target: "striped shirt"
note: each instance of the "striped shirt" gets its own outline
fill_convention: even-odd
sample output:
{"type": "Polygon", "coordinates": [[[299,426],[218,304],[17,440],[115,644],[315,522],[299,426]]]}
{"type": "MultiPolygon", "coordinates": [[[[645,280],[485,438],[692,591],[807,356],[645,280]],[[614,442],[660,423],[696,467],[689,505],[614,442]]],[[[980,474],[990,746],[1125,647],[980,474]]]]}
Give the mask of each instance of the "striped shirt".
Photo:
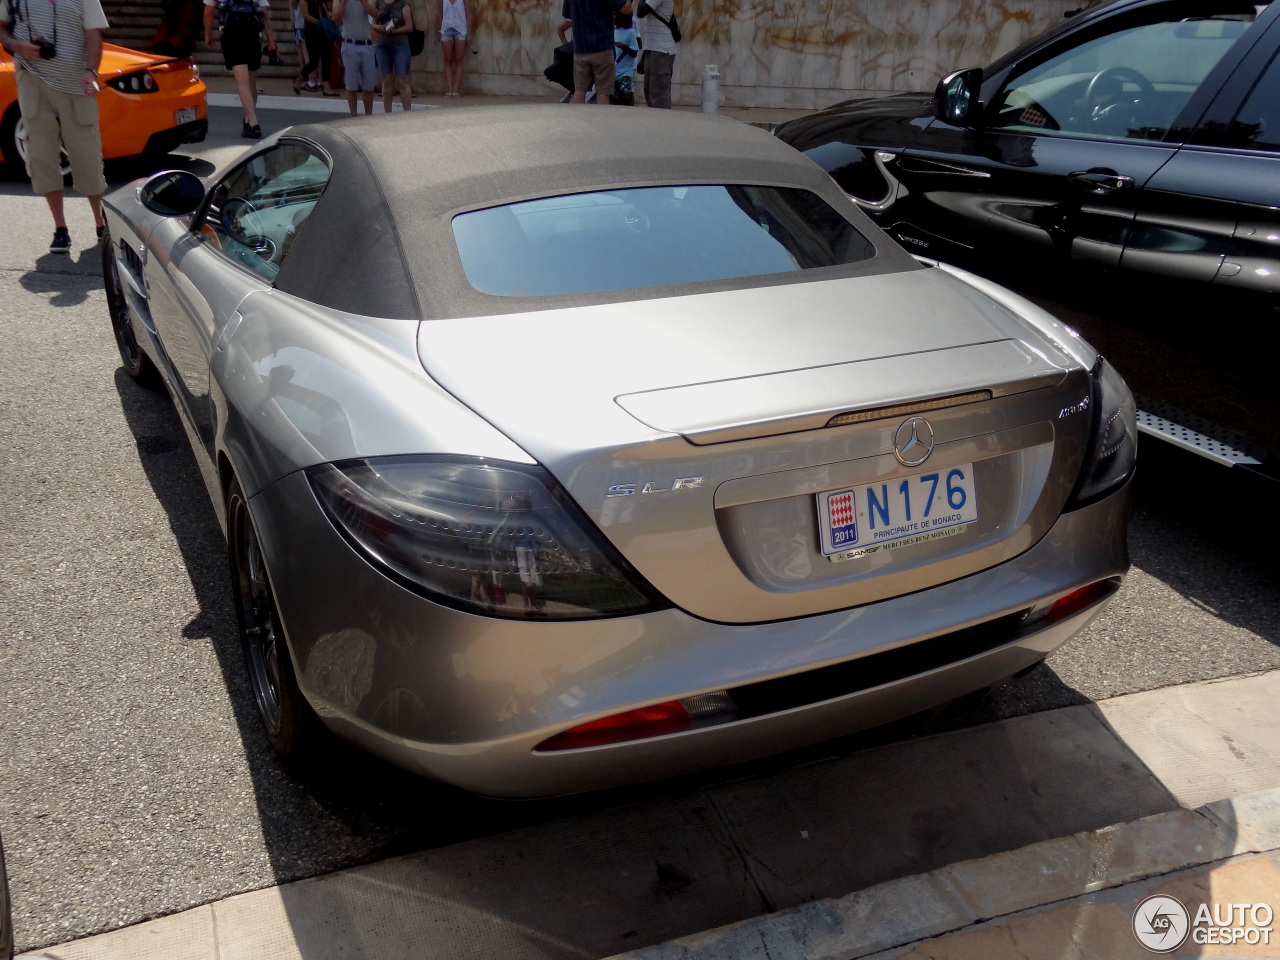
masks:
{"type": "MultiPolygon", "coordinates": [[[[651,13],[644,17],[637,17],[635,22],[639,25],[640,37],[643,49],[651,51],[675,55],[678,51],[678,45],[673,39],[669,28],[651,13]]],[[[674,0],[648,0],[648,7],[669,21],[674,13],[674,0]]],[[[640,5],[637,0],[636,9],[640,5]]]]}
{"type": "Polygon", "coordinates": [[[0,0],[0,20],[11,24],[11,33],[16,41],[25,42],[39,36],[56,43],[57,55],[54,59],[29,61],[14,57],[15,64],[33,74],[54,89],[71,94],[82,94],[85,67],[85,30],[107,29],[108,23],[99,0],[0,0]]]}

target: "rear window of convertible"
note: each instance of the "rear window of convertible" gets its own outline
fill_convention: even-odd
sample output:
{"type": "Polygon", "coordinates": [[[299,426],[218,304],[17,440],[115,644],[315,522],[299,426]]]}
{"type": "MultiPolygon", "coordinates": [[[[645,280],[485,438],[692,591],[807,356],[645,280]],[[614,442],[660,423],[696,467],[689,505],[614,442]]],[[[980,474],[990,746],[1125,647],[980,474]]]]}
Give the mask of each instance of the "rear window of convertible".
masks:
{"type": "Polygon", "coordinates": [[[702,185],[621,189],[554,197],[471,211],[452,218],[453,232],[467,278],[475,289],[489,295],[516,297],[568,295],[752,277],[853,263],[871,258],[876,251],[861,232],[816,194],[802,189],[736,185],[702,185]]]}

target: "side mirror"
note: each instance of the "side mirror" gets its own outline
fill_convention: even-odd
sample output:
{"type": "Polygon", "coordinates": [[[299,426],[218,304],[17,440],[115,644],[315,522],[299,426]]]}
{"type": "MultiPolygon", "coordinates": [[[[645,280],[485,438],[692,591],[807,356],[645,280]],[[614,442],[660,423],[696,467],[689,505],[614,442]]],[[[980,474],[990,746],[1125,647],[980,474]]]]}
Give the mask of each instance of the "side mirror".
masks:
{"type": "Polygon", "coordinates": [[[971,68],[951,73],[942,79],[935,90],[934,100],[936,117],[941,121],[954,126],[965,127],[973,125],[976,120],[983,72],[981,68],[971,68]]]}
{"type": "Polygon", "coordinates": [[[197,176],[185,171],[171,170],[155,174],[139,188],[138,199],[149,210],[163,217],[185,216],[194,213],[203,200],[205,192],[204,184],[197,176]]]}

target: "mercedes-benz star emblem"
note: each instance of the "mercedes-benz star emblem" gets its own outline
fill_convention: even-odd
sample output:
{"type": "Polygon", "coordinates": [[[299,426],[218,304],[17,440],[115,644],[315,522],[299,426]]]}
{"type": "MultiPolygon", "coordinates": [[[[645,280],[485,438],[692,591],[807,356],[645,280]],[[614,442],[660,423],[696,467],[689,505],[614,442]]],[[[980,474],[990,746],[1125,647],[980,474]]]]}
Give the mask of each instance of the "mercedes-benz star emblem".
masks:
{"type": "Polygon", "coordinates": [[[899,426],[895,436],[895,455],[902,464],[909,467],[919,466],[930,456],[935,444],[933,428],[924,417],[912,417],[899,426]]]}

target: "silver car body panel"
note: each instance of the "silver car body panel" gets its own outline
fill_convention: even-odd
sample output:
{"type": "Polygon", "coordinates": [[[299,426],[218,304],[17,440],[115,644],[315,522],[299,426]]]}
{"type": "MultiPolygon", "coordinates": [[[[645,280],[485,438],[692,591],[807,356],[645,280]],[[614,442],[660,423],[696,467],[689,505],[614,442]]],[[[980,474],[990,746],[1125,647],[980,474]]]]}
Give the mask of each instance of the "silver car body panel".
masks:
{"type": "Polygon", "coordinates": [[[621,552],[665,597],[699,617],[725,622],[749,623],[805,616],[924,589],[1008,560],[1037,542],[1057,517],[1079,470],[1090,418],[1058,415],[1090,395],[1088,375],[1076,360],[997,303],[943,271],[931,270],[789,286],[423,324],[418,335],[423,364],[435,379],[549,469],[621,552]],[[981,516],[961,535],[839,563],[826,561],[818,547],[817,492],[889,481],[974,462],[981,516]],[[960,392],[984,385],[994,397],[928,413],[937,446],[924,465],[906,468],[892,454],[901,415],[829,429],[823,426],[833,413],[960,392]],[[474,361],[477,343],[512,346],[487,352],[480,368],[474,361]],[[778,317],[785,317],[786,337],[777,337],[778,317]],[[847,381],[844,404],[839,402],[840,380],[847,381]]]}
{"type": "Polygon", "coordinates": [[[1129,498],[1125,491],[1060,517],[1040,541],[1013,561],[911,596],[764,625],[720,624],[674,609],[630,617],[571,623],[506,621],[446,608],[399,586],[369,567],[325,520],[304,476],[297,473],[270,486],[250,503],[263,542],[302,688],[327,724],[396,763],[487,794],[536,795],[607,786],[765,755],[894,719],[988,685],[1040,660],[1084,625],[1100,606],[1039,630],[1033,620],[994,650],[879,688],[769,716],[649,740],[555,753],[534,751],[544,739],[572,725],[640,706],[806,671],[905,646],[1020,610],[1041,611],[1055,599],[1080,586],[1123,574],[1129,564],[1123,527],[1129,498]],[[327,582],[352,584],[349,593],[314,588],[327,582]]]}
{"type": "MultiPolygon", "coordinates": [[[[1049,626],[1035,620],[1055,599],[1125,570],[1126,489],[1063,514],[1091,440],[1094,350],[1058,321],[1007,291],[951,268],[896,267],[899,251],[864,269],[700,292],[656,290],[565,307],[493,305],[496,315],[375,318],[317,305],[274,287],[205,244],[184,218],[156,219],[129,186],[107,197],[106,218],[142,350],[154,361],[174,397],[219,516],[231,475],[246,492],[303,693],[333,730],[413,769],[486,793],[524,795],[590,789],[759,756],[888,720],[992,683],[1040,659],[1096,614],[1099,604],[1049,626]],[[485,458],[545,466],[614,547],[673,606],[640,615],[571,622],[499,619],[448,607],[395,582],[340,535],[317,502],[305,469],[326,462],[421,453],[485,458]],[[535,750],[546,738],[586,721],[655,703],[831,667],[952,635],[1003,616],[1027,617],[997,645],[863,690],[772,714],[625,744],[552,753],[535,750]],[[816,494],[905,478],[972,463],[978,516],[954,536],[833,563],[821,555],[816,494]],[[894,453],[903,414],[827,427],[831,416],[957,396],[963,400],[926,411],[935,445],[924,463],[907,468],[894,453]]],[[[603,177],[610,143],[601,142],[592,175],[603,177]]],[[[889,241],[851,212],[876,245],[889,241]]],[[[697,164],[718,162],[710,138],[697,164]]],[[[782,183],[790,159],[770,160],[782,183]]]]}

